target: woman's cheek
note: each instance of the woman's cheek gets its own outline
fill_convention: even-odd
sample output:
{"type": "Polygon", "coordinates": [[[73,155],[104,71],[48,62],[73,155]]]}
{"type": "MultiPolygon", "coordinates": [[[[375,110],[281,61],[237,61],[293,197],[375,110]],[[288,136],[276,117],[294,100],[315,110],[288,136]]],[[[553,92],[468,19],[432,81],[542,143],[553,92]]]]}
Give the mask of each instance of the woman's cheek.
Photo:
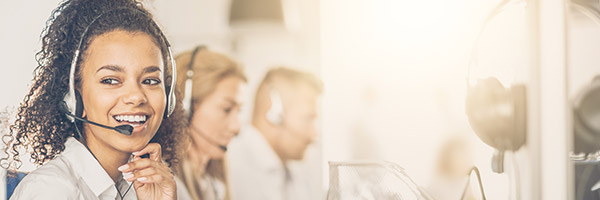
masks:
{"type": "Polygon", "coordinates": [[[151,106],[156,113],[157,115],[162,113],[163,112],[164,112],[166,105],[166,94],[163,92],[165,91],[153,91],[151,96],[153,97],[149,98],[151,106]]]}

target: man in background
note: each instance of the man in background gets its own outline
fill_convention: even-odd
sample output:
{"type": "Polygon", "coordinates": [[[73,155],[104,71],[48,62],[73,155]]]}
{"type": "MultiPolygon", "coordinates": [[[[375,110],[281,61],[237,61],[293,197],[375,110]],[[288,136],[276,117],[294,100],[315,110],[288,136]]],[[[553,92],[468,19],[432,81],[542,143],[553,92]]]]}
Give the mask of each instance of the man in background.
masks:
{"type": "Polygon", "coordinates": [[[229,145],[228,156],[229,177],[232,199],[240,200],[247,199],[277,200],[310,199],[309,185],[319,184],[321,180],[306,180],[307,176],[288,167],[291,161],[302,160],[307,148],[317,136],[316,126],[318,98],[322,92],[322,82],[312,74],[288,68],[276,68],[269,71],[260,84],[256,93],[254,108],[251,119],[251,125],[242,128],[240,135],[229,145]]]}

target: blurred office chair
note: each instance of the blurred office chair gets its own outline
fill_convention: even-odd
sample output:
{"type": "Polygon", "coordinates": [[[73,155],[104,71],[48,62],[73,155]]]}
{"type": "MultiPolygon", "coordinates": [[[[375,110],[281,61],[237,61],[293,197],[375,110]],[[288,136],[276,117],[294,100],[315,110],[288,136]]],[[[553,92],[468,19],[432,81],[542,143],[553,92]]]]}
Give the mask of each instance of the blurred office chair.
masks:
{"type": "Polygon", "coordinates": [[[13,193],[15,189],[20,182],[20,181],[28,174],[24,172],[20,172],[12,170],[8,170],[6,174],[6,199],[9,200],[13,193]]]}

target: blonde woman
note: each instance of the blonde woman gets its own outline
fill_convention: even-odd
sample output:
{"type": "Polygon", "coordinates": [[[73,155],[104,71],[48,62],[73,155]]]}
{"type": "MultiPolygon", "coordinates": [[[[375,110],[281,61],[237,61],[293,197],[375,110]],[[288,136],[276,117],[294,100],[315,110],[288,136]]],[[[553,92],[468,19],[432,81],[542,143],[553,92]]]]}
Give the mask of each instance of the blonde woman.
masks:
{"type": "Polygon", "coordinates": [[[178,77],[177,85],[183,96],[184,106],[187,111],[189,124],[188,129],[189,143],[180,165],[176,171],[177,175],[185,185],[192,199],[229,199],[224,163],[224,156],[231,139],[238,134],[240,127],[238,116],[240,105],[240,88],[246,81],[243,69],[228,57],[224,55],[210,51],[203,46],[198,46],[191,51],[185,52],[176,57],[178,77]]]}

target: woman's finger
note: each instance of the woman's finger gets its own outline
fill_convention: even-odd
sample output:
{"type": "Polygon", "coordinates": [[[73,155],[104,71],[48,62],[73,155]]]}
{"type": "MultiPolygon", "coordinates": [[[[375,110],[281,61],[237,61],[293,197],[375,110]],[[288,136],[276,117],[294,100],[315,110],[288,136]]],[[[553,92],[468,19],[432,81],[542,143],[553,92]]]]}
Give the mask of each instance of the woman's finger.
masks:
{"type": "Polygon", "coordinates": [[[140,170],[149,167],[156,163],[156,162],[149,159],[139,159],[125,164],[119,167],[118,170],[124,173],[133,172],[131,171],[140,170]]]}
{"type": "Polygon", "coordinates": [[[149,167],[144,169],[135,171],[132,173],[130,173],[123,177],[126,181],[133,182],[133,181],[142,177],[153,176],[153,175],[161,173],[161,172],[164,173],[163,171],[153,167],[149,167]]]}
{"type": "Polygon", "coordinates": [[[174,181],[174,180],[173,176],[166,176],[162,174],[153,174],[155,175],[141,177],[136,179],[136,181],[144,184],[159,183],[165,181],[165,180],[174,181]]]}
{"type": "Polygon", "coordinates": [[[136,152],[131,153],[136,157],[143,156],[141,155],[149,154],[149,158],[152,160],[157,161],[161,161],[162,157],[161,158],[162,153],[161,149],[161,145],[157,143],[149,143],[148,145],[141,150],[136,152]]]}

